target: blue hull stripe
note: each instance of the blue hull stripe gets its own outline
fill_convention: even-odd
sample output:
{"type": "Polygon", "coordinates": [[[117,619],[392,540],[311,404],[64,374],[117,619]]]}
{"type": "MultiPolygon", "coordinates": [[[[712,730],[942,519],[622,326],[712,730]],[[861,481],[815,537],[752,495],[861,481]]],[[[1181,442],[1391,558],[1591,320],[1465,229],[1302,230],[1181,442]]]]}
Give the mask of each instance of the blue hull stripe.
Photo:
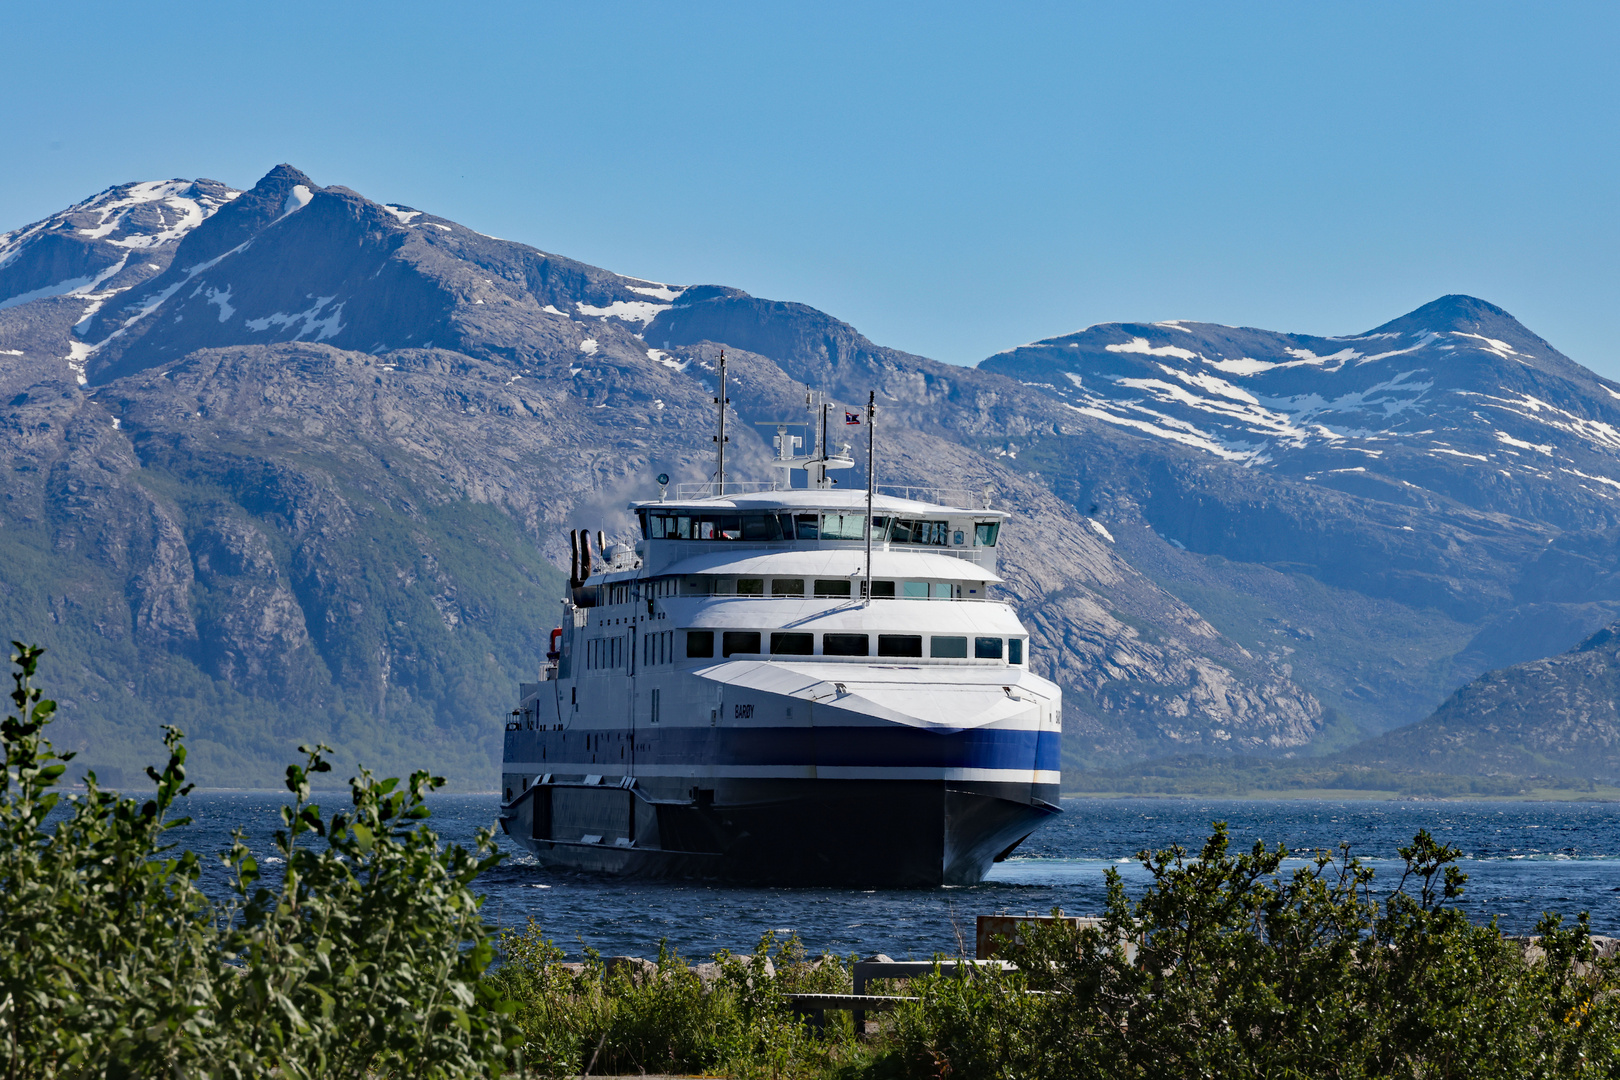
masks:
{"type": "MultiPolygon", "coordinates": [[[[1059,733],[997,729],[940,732],[901,727],[755,728],[703,728],[642,726],[636,733],[635,763],[641,766],[670,765],[868,767],[911,767],[979,769],[1060,770],[1059,733]]],[[[587,733],[577,729],[566,733],[523,730],[506,732],[505,761],[541,762],[543,744],[551,761],[580,760],[587,733]]]]}

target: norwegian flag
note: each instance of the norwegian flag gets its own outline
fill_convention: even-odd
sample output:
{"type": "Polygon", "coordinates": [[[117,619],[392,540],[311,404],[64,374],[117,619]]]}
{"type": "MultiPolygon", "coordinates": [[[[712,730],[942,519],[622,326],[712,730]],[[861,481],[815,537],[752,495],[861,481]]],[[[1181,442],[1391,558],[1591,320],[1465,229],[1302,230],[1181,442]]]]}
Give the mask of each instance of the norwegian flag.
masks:
{"type": "Polygon", "coordinates": [[[862,422],[861,418],[859,413],[850,412],[846,411],[845,416],[845,422],[846,426],[859,426],[862,422]]]}

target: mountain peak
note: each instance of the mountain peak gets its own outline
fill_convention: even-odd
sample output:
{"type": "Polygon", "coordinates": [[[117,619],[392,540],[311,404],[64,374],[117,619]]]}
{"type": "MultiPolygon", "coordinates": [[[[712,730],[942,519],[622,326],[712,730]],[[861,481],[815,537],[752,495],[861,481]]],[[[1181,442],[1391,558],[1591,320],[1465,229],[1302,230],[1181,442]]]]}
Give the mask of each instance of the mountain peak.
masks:
{"type": "Polygon", "coordinates": [[[1453,332],[1506,342],[1515,346],[1529,346],[1531,352],[1549,353],[1562,358],[1546,341],[1532,332],[1507,311],[1482,299],[1462,294],[1448,294],[1371,330],[1366,334],[1397,333],[1453,332]]]}
{"type": "Polygon", "coordinates": [[[176,267],[190,267],[217,257],[245,242],[273,220],[303,206],[321,188],[297,168],[285,163],[272,168],[249,190],[240,195],[200,227],[187,235],[176,254],[176,267]]]}

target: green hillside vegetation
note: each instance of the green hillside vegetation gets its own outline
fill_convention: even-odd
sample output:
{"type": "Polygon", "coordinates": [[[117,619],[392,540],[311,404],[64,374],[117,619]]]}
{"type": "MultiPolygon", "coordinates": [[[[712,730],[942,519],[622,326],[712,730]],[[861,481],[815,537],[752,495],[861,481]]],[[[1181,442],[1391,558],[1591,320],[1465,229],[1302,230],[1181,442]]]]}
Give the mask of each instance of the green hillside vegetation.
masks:
{"type": "Polygon", "coordinates": [[[113,787],[135,782],[139,774],[125,763],[139,761],[161,724],[174,723],[193,733],[192,776],[208,786],[262,787],[278,773],[285,746],[324,741],[346,768],[358,763],[397,773],[417,761],[434,760],[456,788],[493,789],[504,717],[520,680],[532,680],[566,582],[518,525],[497,507],[429,493],[416,499],[382,497],[352,473],[342,495],[365,526],[346,535],[327,531],[316,545],[294,546],[282,517],[286,509],[265,499],[250,461],[239,470],[207,478],[147,466],[133,479],[178,518],[195,560],[222,558],[216,536],[220,519],[244,522],[270,545],[269,583],[293,594],[308,623],[307,641],[276,652],[274,664],[250,671],[207,630],[255,604],[238,565],[210,577],[200,566],[189,591],[199,637],[170,650],[146,648],[134,624],[125,573],[85,554],[53,545],[49,524],[0,530],[0,621],[79,664],[50,674],[61,690],[60,741],[76,753],[75,776],[92,767],[113,787]]]}

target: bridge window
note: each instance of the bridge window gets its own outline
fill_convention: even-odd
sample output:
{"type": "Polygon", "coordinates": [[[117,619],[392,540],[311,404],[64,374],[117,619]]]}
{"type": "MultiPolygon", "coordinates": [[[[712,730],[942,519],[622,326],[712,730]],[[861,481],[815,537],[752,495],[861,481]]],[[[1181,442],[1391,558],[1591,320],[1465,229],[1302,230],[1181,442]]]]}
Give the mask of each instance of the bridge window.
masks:
{"type": "Polygon", "coordinates": [[[1008,658],[1010,664],[1019,665],[1023,664],[1024,660],[1024,640],[1019,638],[1008,639],[1008,658]]]}
{"type": "Polygon", "coordinates": [[[978,546],[991,547],[995,546],[999,531],[1000,522],[981,522],[975,524],[975,544],[978,546]]]}
{"type": "Polygon", "coordinates": [[[883,657],[919,657],[923,656],[921,635],[879,635],[878,644],[878,656],[883,657]]]}
{"type": "Polygon", "coordinates": [[[772,632],[770,640],[770,650],[773,655],[813,655],[814,635],[810,633],[794,632],[772,632]]]}
{"type": "Polygon", "coordinates": [[[1003,639],[999,637],[975,637],[975,659],[1001,659],[1003,654],[1003,639]]]}
{"type": "Polygon", "coordinates": [[[771,596],[792,596],[803,597],[805,592],[804,585],[804,579],[773,579],[771,585],[771,596]]]}
{"type": "Polygon", "coordinates": [[[896,519],[892,536],[893,542],[947,546],[949,535],[948,521],[918,521],[903,519],[896,519]]]}
{"type": "MultiPolygon", "coordinates": [[[[865,514],[826,514],[822,518],[821,539],[865,540],[866,518],[865,514]]],[[[887,525],[887,519],[874,518],[871,539],[879,541],[883,540],[887,525]]]]}
{"type": "Polygon", "coordinates": [[[840,634],[828,633],[823,635],[823,656],[869,656],[869,639],[867,634],[840,634]]]}
{"type": "Polygon", "coordinates": [[[819,516],[814,514],[801,514],[795,516],[795,535],[797,540],[815,540],[820,538],[819,525],[819,516]]]}
{"type": "Polygon", "coordinates": [[[967,657],[967,638],[963,636],[933,636],[930,640],[930,656],[934,658],[962,659],[967,657]]]}
{"type": "Polygon", "coordinates": [[[707,630],[687,630],[686,635],[686,654],[688,658],[712,658],[714,654],[714,632],[707,630]]]}
{"type": "Polygon", "coordinates": [[[820,598],[849,598],[851,594],[851,581],[847,579],[815,579],[815,597],[820,598]]]}
{"type": "MultiPolygon", "coordinates": [[[[895,598],[895,582],[876,580],[871,583],[871,594],[874,599],[887,598],[895,598]]],[[[866,582],[862,581],[863,596],[865,594],[866,582]]]]}
{"type": "Polygon", "coordinates": [[[749,654],[759,654],[761,650],[761,634],[757,631],[724,631],[723,636],[723,654],[726,658],[736,653],[749,654]]]}

